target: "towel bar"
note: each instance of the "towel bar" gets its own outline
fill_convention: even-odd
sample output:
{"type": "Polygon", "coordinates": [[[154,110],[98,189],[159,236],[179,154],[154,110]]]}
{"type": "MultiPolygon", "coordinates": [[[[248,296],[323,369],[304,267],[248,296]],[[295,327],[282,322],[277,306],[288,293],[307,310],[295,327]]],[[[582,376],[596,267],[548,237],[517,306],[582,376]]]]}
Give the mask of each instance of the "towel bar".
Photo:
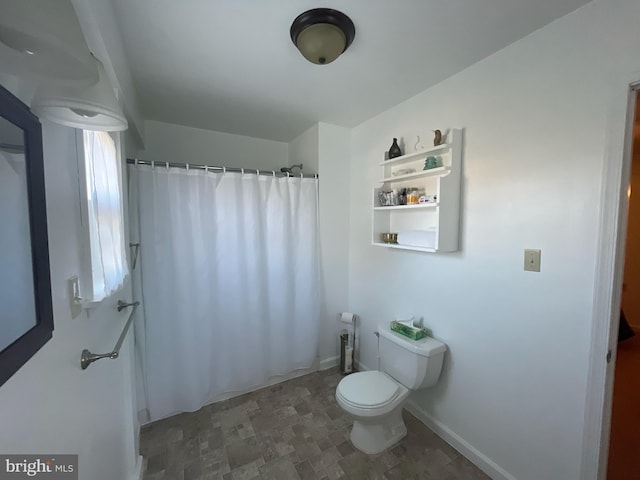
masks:
{"type": "Polygon", "coordinates": [[[112,352],[101,354],[95,354],[86,349],[83,350],[81,354],[81,367],[83,370],[87,369],[90,364],[100,359],[105,358],[115,359],[119,357],[119,351],[128,331],[136,310],[140,303],[138,300],[129,304],[119,299],[117,306],[118,312],[128,307],[133,307],[128,319],[122,332],[112,352]]]}

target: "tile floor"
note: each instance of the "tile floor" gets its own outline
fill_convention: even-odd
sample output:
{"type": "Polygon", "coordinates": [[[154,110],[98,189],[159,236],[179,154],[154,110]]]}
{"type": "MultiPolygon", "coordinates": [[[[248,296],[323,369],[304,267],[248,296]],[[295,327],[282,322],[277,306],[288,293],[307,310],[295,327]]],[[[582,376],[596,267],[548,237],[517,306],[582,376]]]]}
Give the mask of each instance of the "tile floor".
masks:
{"type": "Polygon", "coordinates": [[[409,413],[404,412],[408,433],[404,439],[387,451],[377,455],[369,456],[355,449],[349,441],[351,422],[335,401],[335,389],[342,376],[333,369],[308,375],[222,402],[206,406],[194,413],[185,413],[145,426],[141,433],[141,454],[148,460],[144,480],[247,480],[252,479],[305,480],[346,478],[350,480],[371,479],[479,480],[489,478],[409,413]]]}

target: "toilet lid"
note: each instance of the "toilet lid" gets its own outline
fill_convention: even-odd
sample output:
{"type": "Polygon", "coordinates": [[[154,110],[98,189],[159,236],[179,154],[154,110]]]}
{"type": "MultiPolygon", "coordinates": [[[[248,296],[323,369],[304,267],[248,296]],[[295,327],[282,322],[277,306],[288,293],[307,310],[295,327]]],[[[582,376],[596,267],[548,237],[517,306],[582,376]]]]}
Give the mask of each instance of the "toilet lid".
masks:
{"type": "Polygon", "coordinates": [[[383,372],[377,371],[367,371],[352,374],[344,378],[338,385],[338,393],[349,403],[362,408],[374,408],[384,404],[388,403],[398,395],[399,389],[399,385],[383,372]]]}

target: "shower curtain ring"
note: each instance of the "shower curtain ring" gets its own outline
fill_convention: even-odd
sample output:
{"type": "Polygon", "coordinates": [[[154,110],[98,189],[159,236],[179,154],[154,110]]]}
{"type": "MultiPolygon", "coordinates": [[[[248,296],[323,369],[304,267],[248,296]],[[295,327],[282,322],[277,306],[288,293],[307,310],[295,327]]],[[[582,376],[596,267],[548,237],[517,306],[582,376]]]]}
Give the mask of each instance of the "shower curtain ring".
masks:
{"type": "Polygon", "coordinates": [[[186,170],[189,171],[190,167],[190,166],[187,162],[186,164],[186,170]]]}
{"type": "Polygon", "coordinates": [[[258,178],[260,174],[260,170],[258,169],[256,169],[256,174],[258,178]]]}
{"type": "Polygon", "coordinates": [[[244,168],[241,168],[241,175],[244,176],[244,172],[245,174],[244,169],[244,168]]]}
{"type": "Polygon", "coordinates": [[[205,173],[208,173],[209,172],[209,168],[208,165],[205,165],[205,173]]]}
{"type": "Polygon", "coordinates": [[[151,161],[151,167],[154,168],[155,168],[155,161],[151,161]]]}
{"type": "Polygon", "coordinates": [[[169,162],[165,162],[165,166],[168,171],[169,168],[169,162]]]}
{"type": "Polygon", "coordinates": [[[276,174],[275,170],[272,170],[272,174],[274,179],[276,178],[276,174]]]}
{"type": "Polygon", "coordinates": [[[226,166],[223,166],[223,174],[226,174],[226,166]]]}

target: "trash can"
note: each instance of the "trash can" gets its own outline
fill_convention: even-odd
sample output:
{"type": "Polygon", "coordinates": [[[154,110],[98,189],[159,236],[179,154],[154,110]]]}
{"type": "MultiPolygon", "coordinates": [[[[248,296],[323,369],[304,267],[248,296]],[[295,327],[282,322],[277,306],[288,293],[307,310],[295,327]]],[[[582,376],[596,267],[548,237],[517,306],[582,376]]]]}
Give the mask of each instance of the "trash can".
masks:
{"type": "Polygon", "coordinates": [[[340,372],[343,374],[348,374],[352,373],[353,369],[353,348],[349,346],[349,334],[347,330],[342,330],[340,336],[340,372]]]}

